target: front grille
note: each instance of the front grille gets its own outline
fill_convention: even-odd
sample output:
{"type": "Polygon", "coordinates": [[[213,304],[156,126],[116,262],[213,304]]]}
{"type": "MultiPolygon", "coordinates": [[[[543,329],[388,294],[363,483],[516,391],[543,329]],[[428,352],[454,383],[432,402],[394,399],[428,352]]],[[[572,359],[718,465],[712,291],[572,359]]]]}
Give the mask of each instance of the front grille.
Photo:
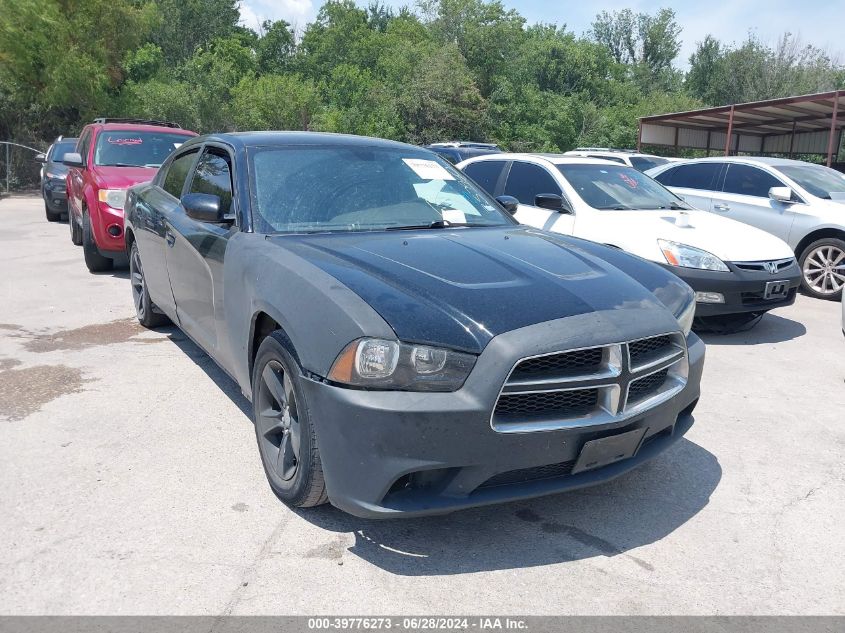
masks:
{"type": "Polygon", "coordinates": [[[667,368],[657,372],[636,380],[631,383],[629,387],[628,402],[634,404],[640,402],[657,393],[665,383],[668,376],[669,369],[667,368]]]}
{"type": "Polygon", "coordinates": [[[597,405],[598,389],[579,390],[502,395],[495,410],[498,416],[527,418],[551,416],[580,417],[592,410],[597,405]]]}
{"type": "Polygon", "coordinates": [[[574,373],[585,373],[599,371],[603,358],[603,348],[590,348],[585,349],[548,355],[527,359],[519,363],[512,373],[511,379],[514,380],[567,375],[574,373]]]}
{"type": "Polygon", "coordinates": [[[771,274],[775,274],[790,267],[795,261],[794,257],[780,260],[751,262],[733,262],[733,265],[742,270],[757,272],[767,272],[771,274]]]}
{"type": "Polygon", "coordinates": [[[664,335],[631,342],[629,346],[630,361],[632,366],[640,366],[651,362],[662,357],[666,356],[672,346],[672,338],[668,335],[664,335]]]}
{"type": "Polygon", "coordinates": [[[518,361],[502,387],[491,417],[491,426],[498,432],[513,433],[583,427],[611,423],[658,404],[684,387],[687,375],[686,340],[680,332],[647,337],[633,341],[551,353],[518,361]]]}

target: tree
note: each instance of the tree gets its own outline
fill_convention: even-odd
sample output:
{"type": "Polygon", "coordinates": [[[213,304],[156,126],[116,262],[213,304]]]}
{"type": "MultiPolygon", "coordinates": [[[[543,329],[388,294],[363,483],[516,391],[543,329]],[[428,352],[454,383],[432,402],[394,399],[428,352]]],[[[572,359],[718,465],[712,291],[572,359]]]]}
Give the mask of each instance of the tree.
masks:
{"type": "Polygon", "coordinates": [[[240,15],[238,0],[156,0],[152,4],[156,9],[157,16],[150,40],[162,49],[166,65],[172,67],[190,58],[199,47],[206,47],[216,38],[230,36],[237,32],[240,15]]]}
{"type": "Polygon", "coordinates": [[[313,82],[300,76],[292,75],[265,75],[254,80],[249,78],[243,79],[233,91],[233,104],[234,122],[238,129],[249,130],[306,130],[310,129],[312,119],[320,108],[319,94],[313,82]]]}
{"type": "Polygon", "coordinates": [[[268,20],[263,22],[261,29],[262,33],[256,45],[256,58],[258,71],[263,74],[280,74],[289,69],[296,50],[295,37],[290,24],[283,20],[273,22],[268,20]]]}

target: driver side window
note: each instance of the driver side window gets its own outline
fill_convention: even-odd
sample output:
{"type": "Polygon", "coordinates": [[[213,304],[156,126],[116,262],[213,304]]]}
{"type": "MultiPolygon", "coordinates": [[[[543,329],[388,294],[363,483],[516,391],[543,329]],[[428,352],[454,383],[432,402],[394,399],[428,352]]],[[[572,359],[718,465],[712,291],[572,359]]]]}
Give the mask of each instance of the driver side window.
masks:
{"type": "Polygon", "coordinates": [[[197,150],[194,150],[177,157],[169,165],[161,186],[166,192],[178,200],[181,196],[188,173],[196,157],[197,150]]]}
{"type": "Polygon", "coordinates": [[[521,205],[535,206],[535,197],[540,194],[553,194],[562,195],[562,190],[552,175],[542,167],[529,163],[515,161],[510,170],[505,188],[504,194],[515,197],[521,205]]]}

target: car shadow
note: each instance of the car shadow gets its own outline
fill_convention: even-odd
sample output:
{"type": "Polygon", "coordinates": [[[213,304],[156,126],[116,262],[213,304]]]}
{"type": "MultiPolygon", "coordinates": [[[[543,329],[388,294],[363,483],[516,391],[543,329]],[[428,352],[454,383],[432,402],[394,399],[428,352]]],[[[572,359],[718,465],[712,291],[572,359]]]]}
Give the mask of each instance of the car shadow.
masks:
{"type": "MultiPolygon", "coordinates": [[[[293,509],[301,518],[326,531],[354,537],[354,542],[346,551],[390,573],[405,576],[449,575],[541,566],[602,556],[622,557],[640,569],[654,571],[647,557],[632,551],[666,537],[704,509],[721,479],[722,471],[716,456],[691,441],[683,438],[664,453],[631,472],[599,486],[537,499],[466,510],[446,515],[420,518],[373,520],[354,517],[327,504],[316,508],[293,509]]],[[[160,330],[218,386],[242,412],[247,423],[252,425],[251,406],[235,382],[201,349],[174,325],[160,330]]],[[[279,513],[289,511],[280,502],[279,513]]]]}
{"type": "Polygon", "coordinates": [[[780,343],[798,338],[806,334],[806,327],[799,322],[767,312],[762,318],[758,324],[751,329],[730,334],[704,333],[699,334],[706,344],[715,346],[724,345],[751,345],[780,343]]]}
{"type": "Polygon", "coordinates": [[[249,424],[253,425],[251,404],[242,393],[237,383],[217,365],[215,361],[176,326],[171,325],[157,329],[162,333],[166,333],[169,339],[211,379],[230,400],[241,410],[249,424]]]}
{"type": "Polygon", "coordinates": [[[641,569],[654,571],[646,556],[632,554],[633,550],[660,540],[688,521],[706,506],[721,477],[721,468],[715,456],[693,442],[683,439],[665,453],[634,471],[601,486],[532,500],[461,511],[449,515],[412,519],[370,520],[353,517],[329,505],[295,511],[302,518],[323,529],[339,533],[353,533],[355,541],[346,551],[388,572],[404,576],[449,575],[540,566],[599,557],[623,557],[641,569]]]}

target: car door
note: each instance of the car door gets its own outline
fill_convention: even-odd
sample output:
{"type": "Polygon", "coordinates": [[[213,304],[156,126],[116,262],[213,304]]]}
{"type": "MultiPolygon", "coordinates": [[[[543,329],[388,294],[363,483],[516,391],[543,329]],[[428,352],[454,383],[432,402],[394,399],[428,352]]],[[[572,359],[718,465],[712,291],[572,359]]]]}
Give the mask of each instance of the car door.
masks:
{"type": "Polygon", "coordinates": [[[166,261],[166,227],[165,218],[172,215],[184,214],[180,201],[189,174],[193,173],[193,167],[199,155],[199,148],[194,148],[177,154],[164,165],[151,186],[141,189],[135,202],[134,220],[135,238],[141,255],[145,278],[151,298],[156,305],[169,315],[175,314],[176,306],[171,287],[166,261]]]}
{"type": "Polygon", "coordinates": [[[562,196],[566,200],[561,187],[556,178],[543,166],[515,159],[512,163],[508,173],[504,189],[504,195],[514,196],[520,203],[515,217],[519,222],[545,230],[571,235],[574,230],[575,215],[571,213],[563,213],[542,208],[535,206],[535,197],[540,194],[553,194],[562,196]]]}
{"type": "Polygon", "coordinates": [[[720,180],[720,175],[724,166],[722,162],[693,162],[673,167],[656,175],[654,179],[666,186],[692,206],[698,209],[712,211],[712,200],[714,189],[716,189],[720,180]]]}
{"type": "Polygon", "coordinates": [[[238,230],[233,199],[233,162],[228,150],[222,147],[206,145],[189,177],[184,193],[205,193],[219,196],[227,221],[219,224],[197,221],[187,216],[182,205],[172,212],[165,215],[165,240],[166,262],[180,327],[214,357],[219,358],[219,344],[217,320],[223,313],[223,262],[229,239],[238,230]]]}
{"type": "Polygon", "coordinates": [[[70,167],[66,178],[69,209],[69,214],[75,214],[81,216],[84,188],[84,171],[87,167],[87,162],[88,154],[91,143],[91,137],[92,133],[91,128],[86,128],[83,132],[77,144],[76,151],[82,158],[84,167],[70,167]]]}
{"type": "Polygon", "coordinates": [[[759,228],[787,241],[795,214],[793,210],[795,202],[781,202],[769,198],[769,190],[773,187],[785,187],[785,183],[765,170],[751,165],[736,163],[729,163],[723,180],[722,191],[714,194],[712,210],[731,218],[759,228]]]}

